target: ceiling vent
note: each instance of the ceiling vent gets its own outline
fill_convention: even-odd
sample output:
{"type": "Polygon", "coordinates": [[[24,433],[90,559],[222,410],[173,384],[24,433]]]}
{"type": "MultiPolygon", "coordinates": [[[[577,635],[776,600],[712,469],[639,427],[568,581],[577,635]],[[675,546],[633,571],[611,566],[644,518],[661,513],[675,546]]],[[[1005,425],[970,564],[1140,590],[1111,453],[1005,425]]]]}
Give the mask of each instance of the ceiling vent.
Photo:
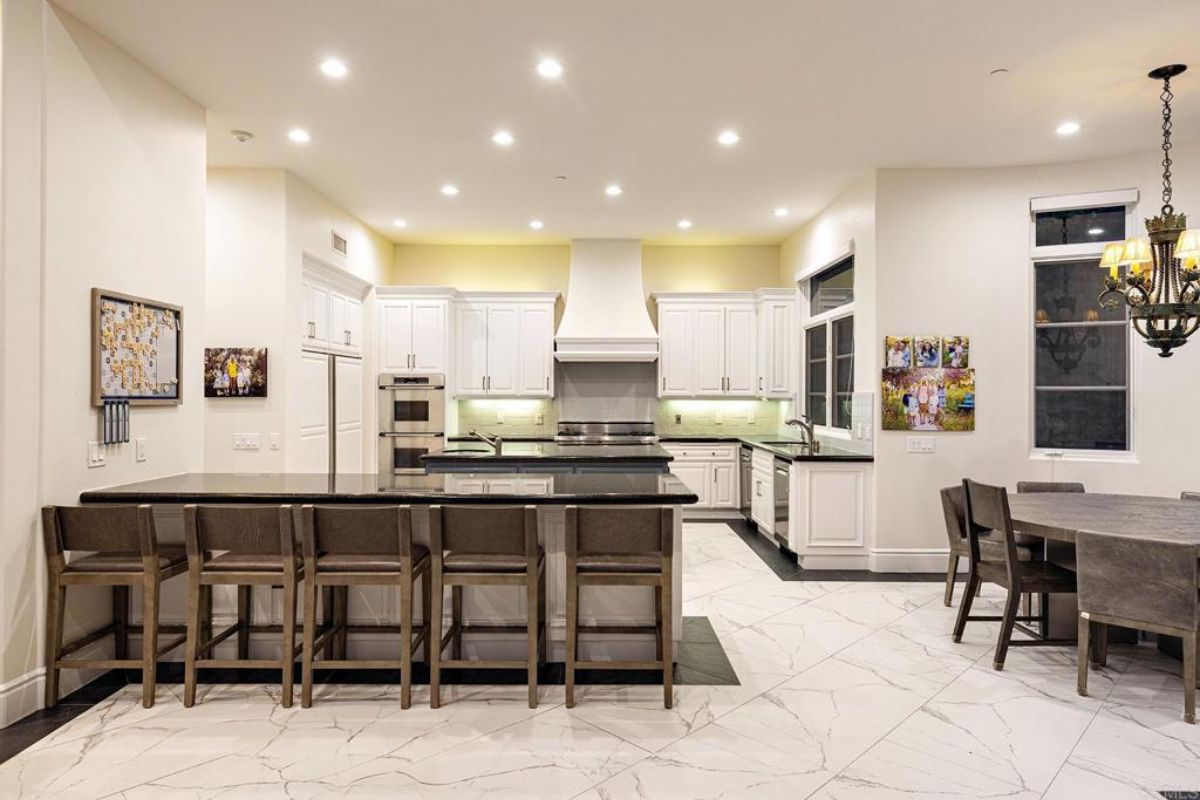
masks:
{"type": "Polygon", "coordinates": [[[345,237],[340,235],[335,231],[331,231],[332,243],[332,247],[333,251],[343,256],[348,256],[348,243],[345,237]]]}

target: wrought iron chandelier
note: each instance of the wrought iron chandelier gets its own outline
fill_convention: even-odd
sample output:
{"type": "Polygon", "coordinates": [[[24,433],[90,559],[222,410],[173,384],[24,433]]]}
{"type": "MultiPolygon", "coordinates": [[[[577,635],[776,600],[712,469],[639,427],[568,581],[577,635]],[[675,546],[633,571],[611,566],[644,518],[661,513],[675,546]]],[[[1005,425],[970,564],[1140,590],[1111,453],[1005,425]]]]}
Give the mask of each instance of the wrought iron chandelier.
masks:
{"type": "Polygon", "coordinates": [[[1171,79],[1187,70],[1186,64],[1162,66],[1148,73],[1149,78],[1162,82],[1162,205],[1159,216],[1144,220],[1148,237],[1137,237],[1106,246],[1100,266],[1109,270],[1099,302],[1102,307],[1115,308],[1123,301],[1128,305],[1131,323],[1135,331],[1151,346],[1159,349],[1161,357],[1171,357],[1173,348],[1182,346],[1200,326],[1200,269],[1197,264],[1200,253],[1200,229],[1187,229],[1187,215],[1176,212],[1172,204],[1171,159],[1172,108],[1171,79]]]}

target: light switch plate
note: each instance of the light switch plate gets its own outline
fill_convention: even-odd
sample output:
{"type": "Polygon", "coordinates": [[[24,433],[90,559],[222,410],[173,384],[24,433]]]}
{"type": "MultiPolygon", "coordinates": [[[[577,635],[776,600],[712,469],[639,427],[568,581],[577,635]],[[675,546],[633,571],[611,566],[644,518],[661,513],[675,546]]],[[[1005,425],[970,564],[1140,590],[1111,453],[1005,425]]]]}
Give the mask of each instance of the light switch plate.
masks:
{"type": "Polygon", "coordinates": [[[135,458],[137,462],[145,462],[147,459],[147,440],[144,436],[139,438],[135,439],[135,458]]]}
{"type": "Polygon", "coordinates": [[[105,467],[105,456],[103,446],[98,442],[88,442],[88,455],[87,464],[88,468],[105,467]]]}
{"type": "Polygon", "coordinates": [[[930,454],[935,452],[935,439],[928,437],[909,437],[907,441],[907,450],[909,453],[930,454]]]}
{"type": "Polygon", "coordinates": [[[755,424],[756,420],[756,414],[754,410],[751,410],[747,412],[746,418],[747,424],[755,424]]]}
{"type": "Polygon", "coordinates": [[[234,450],[259,450],[261,446],[261,435],[257,433],[240,433],[234,435],[234,450]]]}
{"type": "Polygon", "coordinates": [[[269,446],[271,450],[279,450],[281,446],[281,438],[279,433],[269,433],[269,446]]]}
{"type": "Polygon", "coordinates": [[[714,411],[714,425],[723,425],[723,414],[719,411],[714,411]]]}
{"type": "Polygon", "coordinates": [[[497,410],[495,414],[496,420],[496,424],[504,424],[505,416],[503,410],[497,410]]]}

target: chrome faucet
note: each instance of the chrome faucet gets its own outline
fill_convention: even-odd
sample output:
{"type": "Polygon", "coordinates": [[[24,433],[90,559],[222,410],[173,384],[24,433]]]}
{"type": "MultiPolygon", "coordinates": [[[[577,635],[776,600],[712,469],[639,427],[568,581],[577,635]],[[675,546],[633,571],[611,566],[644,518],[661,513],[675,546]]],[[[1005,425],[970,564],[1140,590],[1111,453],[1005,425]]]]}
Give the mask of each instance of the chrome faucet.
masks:
{"type": "Polygon", "coordinates": [[[813,423],[807,415],[802,414],[797,418],[786,420],[784,424],[789,426],[793,425],[801,428],[804,435],[803,437],[809,448],[810,452],[816,454],[819,450],[819,443],[815,436],[813,423]]]}
{"type": "Polygon", "coordinates": [[[500,456],[503,441],[501,435],[490,436],[476,430],[471,430],[467,433],[472,437],[476,438],[494,448],[493,455],[500,456]]]}

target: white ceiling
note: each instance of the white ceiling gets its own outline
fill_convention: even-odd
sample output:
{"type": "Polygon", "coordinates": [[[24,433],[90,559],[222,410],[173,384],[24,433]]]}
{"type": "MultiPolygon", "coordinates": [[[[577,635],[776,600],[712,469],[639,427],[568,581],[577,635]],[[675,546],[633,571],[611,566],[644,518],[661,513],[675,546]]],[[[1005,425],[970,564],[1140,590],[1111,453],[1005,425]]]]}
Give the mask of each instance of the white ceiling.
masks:
{"type": "Polygon", "coordinates": [[[287,167],[387,236],[410,242],[551,242],[573,237],[635,237],[666,243],[778,242],[868,168],[1023,164],[1075,160],[1152,148],[1159,137],[1158,87],[1143,76],[1153,66],[1192,59],[1194,70],[1177,80],[1177,141],[1200,138],[1200,58],[1195,58],[1200,5],[1196,0],[994,0],[987,2],[956,0],[436,0],[58,0],[58,4],[104,34],[209,109],[209,155],[211,165],[287,167]],[[567,71],[558,83],[538,79],[533,68],[542,53],[560,58],[567,71]],[[346,60],[352,72],[339,83],[320,75],[316,64],[330,54],[346,60]],[[1065,118],[1084,123],[1080,135],[1062,140],[1052,131],[1065,118]],[[291,144],[284,135],[291,126],[306,126],[315,138],[306,146],[291,144]],[[518,143],[504,151],[489,141],[498,126],[513,131],[518,143]],[[743,141],[730,150],[713,141],[725,126],[739,130],[743,141]],[[252,144],[238,145],[227,133],[236,127],[254,132],[252,144]],[[624,197],[607,199],[602,188],[613,180],[625,186],[624,197]],[[449,180],[461,186],[461,196],[445,199],[438,188],[449,180]],[[687,234],[675,227],[683,216],[695,222],[687,234]],[[540,233],[526,227],[535,216],[547,224],[540,233]],[[391,227],[395,216],[410,221],[406,232],[391,227]],[[781,204],[792,212],[782,221],[771,214],[781,204]]]}

